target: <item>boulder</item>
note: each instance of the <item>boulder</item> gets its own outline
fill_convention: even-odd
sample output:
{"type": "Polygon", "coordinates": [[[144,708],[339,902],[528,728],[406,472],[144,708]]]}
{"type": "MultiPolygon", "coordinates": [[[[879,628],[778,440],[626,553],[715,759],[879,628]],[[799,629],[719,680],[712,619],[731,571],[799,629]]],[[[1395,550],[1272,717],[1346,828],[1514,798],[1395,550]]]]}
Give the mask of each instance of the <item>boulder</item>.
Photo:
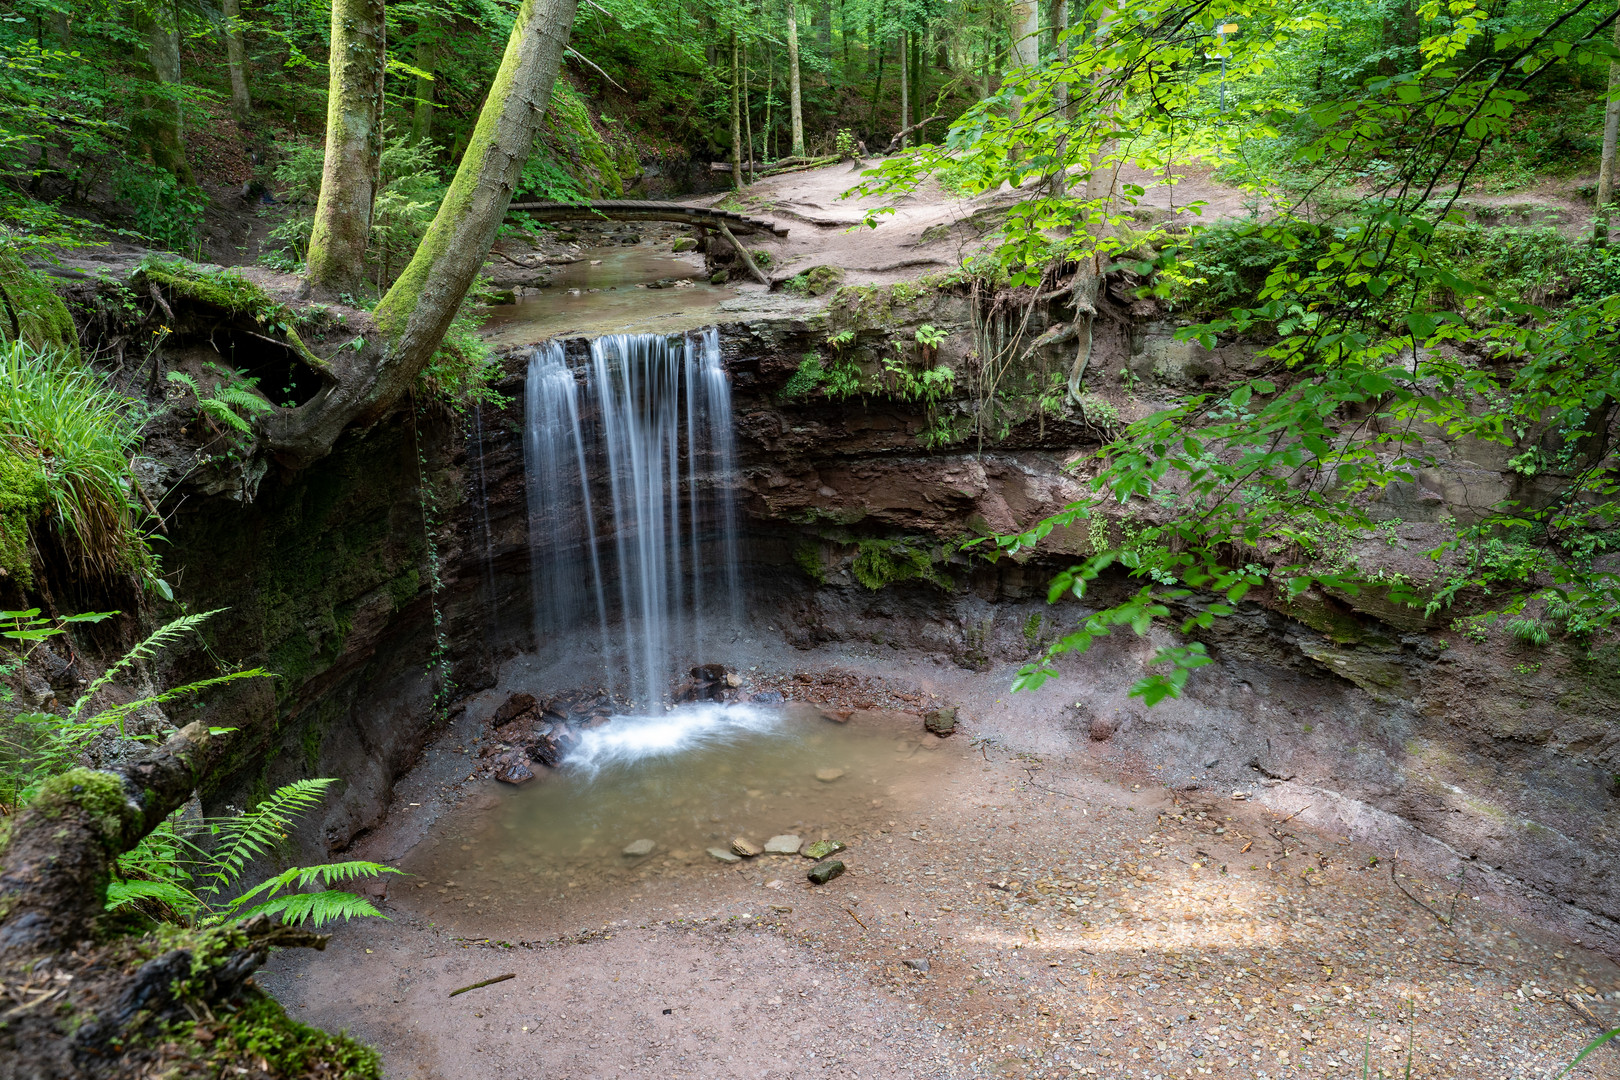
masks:
{"type": "Polygon", "coordinates": [[[931,733],[942,738],[953,734],[956,729],[958,711],[956,706],[945,706],[931,711],[924,716],[924,727],[931,733]]]}
{"type": "Polygon", "coordinates": [[[673,253],[682,253],[694,251],[698,249],[698,241],[692,237],[682,237],[676,239],[673,244],[672,249],[673,253]]]}
{"type": "Polygon", "coordinates": [[[809,870],[807,874],[808,880],[815,884],[825,884],[831,880],[843,874],[847,868],[843,862],[835,859],[830,859],[818,863],[809,870]]]}
{"type": "Polygon", "coordinates": [[[511,695],[495,712],[491,722],[492,726],[499,727],[506,725],[524,714],[536,709],[536,700],[532,694],[520,692],[511,695]]]}
{"type": "Polygon", "coordinates": [[[764,846],[764,853],[771,854],[793,855],[798,853],[802,846],[802,840],[799,836],[791,834],[782,834],[771,837],[764,846]]]}

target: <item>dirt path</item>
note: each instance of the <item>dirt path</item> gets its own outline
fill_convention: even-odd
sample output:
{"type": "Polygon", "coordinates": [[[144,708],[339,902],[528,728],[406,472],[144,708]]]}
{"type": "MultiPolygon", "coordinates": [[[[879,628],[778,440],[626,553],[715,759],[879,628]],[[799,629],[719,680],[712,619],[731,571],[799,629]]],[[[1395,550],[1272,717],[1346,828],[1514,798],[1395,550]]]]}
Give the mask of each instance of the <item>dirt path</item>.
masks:
{"type": "MultiPolygon", "coordinates": [[[[820,888],[805,882],[803,859],[767,856],[735,866],[664,859],[612,890],[591,886],[501,903],[513,886],[497,852],[454,883],[396,878],[385,921],[344,926],[324,956],[282,954],[260,978],[302,1020],[351,1030],[384,1050],[392,1077],[971,1077],[1344,1077],[1405,1075],[1408,1042],[1415,1046],[1411,1076],[1494,1080],[1556,1073],[1596,1031],[1580,1010],[1612,1023],[1620,1010],[1620,973],[1608,962],[1507,914],[1508,903],[1411,867],[1390,867],[1386,854],[1301,825],[1291,788],[1250,785],[1240,801],[1229,791],[1174,791],[1150,780],[1153,764],[1126,760],[1055,722],[1056,691],[1002,708],[1006,671],[975,675],[918,658],[886,664],[893,684],[952,694],[981,719],[947,742],[895,731],[897,751],[919,756],[919,781],[884,793],[872,827],[843,839],[849,873],[820,888]],[[450,990],[505,972],[517,977],[450,999],[450,990]]],[[[394,817],[360,846],[365,854],[399,860],[419,836],[474,821],[491,807],[490,789],[464,781],[471,733],[501,695],[489,693],[401,787],[394,817]]],[[[1604,1049],[1575,1075],[1620,1078],[1620,1053],[1604,1049]]]]}

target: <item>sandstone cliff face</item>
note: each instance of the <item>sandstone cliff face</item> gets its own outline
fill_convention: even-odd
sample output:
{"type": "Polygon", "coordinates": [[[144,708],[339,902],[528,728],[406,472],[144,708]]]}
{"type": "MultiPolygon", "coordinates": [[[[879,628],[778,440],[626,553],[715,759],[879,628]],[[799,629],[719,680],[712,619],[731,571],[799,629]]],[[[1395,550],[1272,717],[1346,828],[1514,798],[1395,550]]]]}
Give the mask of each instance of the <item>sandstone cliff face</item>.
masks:
{"type": "MultiPolygon", "coordinates": [[[[1168,783],[1216,789],[1257,785],[1313,823],[1382,842],[1390,851],[1526,890],[1545,915],[1582,939],[1620,953],[1619,653],[1560,640],[1540,650],[1515,644],[1501,630],[1471,633],[1378,598],[1310,594],[1292,603],[1262,594],[1205,636],[1217,664],[1195,673],[1186,698],[1147,710],[1127,694],[1161,641],[1116,637],[1062,665],[1071,702],[1048,722],[1160,766],[1168,783]]],[[[211,797],[216,804],[236,802],[299,775],[343,776],[348,784],[305,838],[334,851],[381,818],[393,783],[436,730],[434,656],[448,661],[461,693],[491,684],[501,659],[535,647],[530,624],[531,552],[522,463],[522,356],[509,360],[508,407],[447,420],[401,414],[302,475],[266,475],[251,503],[199,500],[177,520],[170,565],[187,567],[182,593],[196,605],[232,607],[215,632],[221,654],[282,671],[273,698],[245,696],[218,709],[222,724],[273,713],[268,734],[211,797]],[[419,453],[439,518],[424,524],[419,484],[419,453]],[[425,587],[430,536],[443,584],[435,602],[425,587]],[[444,615],[442,640],[434,634],[433,603],[444,615]]],[[[827,336],[862,316],[836,310],[828,321],[728,325],[721,338],[734,389],[751,604],[796,645],[852,641],[932,653],[999,680],[1090,610],[1074,601],[1045,605],[1049,574],[1129,520],[1057,530],[1033,559],[990,563],[960,541],[1026,527],[1084,493],[1086,476],[1070,469],[1116,425],[1167,393],[1243,371],[1253,352],[1233,345],[1209,353],[1171,340],[1172,326],[1142,322],[1100,325],[1085,413],[1014,416],[981,446],[972,435],[932,451],[920,442],[973,388],[931,410],[878,395],[831,403],[818,393],[783,400],[780,392],[807,353],[828,354],[827,336]]],[[[1391,524],[1375,538],[1346,538],[1340,557],[1418,577],[1443,518],[1518,482],[1488,447],[1454,447],[1456,467],[1384,496],[1391,524]]],[[[968,371],[973,326],[965,304],[926,298],[890,306],[855,336],[867,363],[926,323],[952,332],[939,357],[968,371]]],[[[1032,362],[1062,373],[1073,356],[1067,348],[1032,362]]],[[[1104,581],[1094,604],[1133,584],[1104,581]]]]}

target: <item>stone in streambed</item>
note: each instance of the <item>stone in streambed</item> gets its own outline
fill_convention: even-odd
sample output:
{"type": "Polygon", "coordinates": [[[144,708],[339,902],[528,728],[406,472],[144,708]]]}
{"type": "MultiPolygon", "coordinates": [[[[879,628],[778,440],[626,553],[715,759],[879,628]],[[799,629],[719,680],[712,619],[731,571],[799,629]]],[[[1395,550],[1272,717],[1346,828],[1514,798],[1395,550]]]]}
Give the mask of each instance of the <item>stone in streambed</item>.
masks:
{"type": "Polygon", "coordinates": [[[831,880],[843,874],[847,868],[843,862],[835,859],[830,859],[816,864],[807,873],[808,880],[815,884],[825,884],[831,880]]]}
{"type": "Polygon", "coordinates": [[[800,836],[789,834],[782,834],[769,838],[764,847],[764,852],[770,854],[794,855],[798,853],[803,845],[800,836]]]}
{"type": "Polygon", "coordinates": [[[731,850],[736,854],[743,857],[751,858],[762,854],[762,849],[744,837],[735,837],[731,844],[731,850]]]}
{"type": "Polygon", "coordinates": [[[741,857],[731,851],[721,848],[715,847],[707,848],[707,854],[719,861],[723,863],[733,864],[741,862],[741,857]]]}
{"type": "Polygon", "coordinates": [[[498,781],[515,785],[534,779],[535,773],[529,768],[525,759],[526,755],[514,752],[508,752],[500,757],[495,764],[495,777],[498,781]]]}
{"type": "Polygon", "coordinates": [[[918,959],[905,959],[901,961],[907,968],[924,974],[928,973],[930,969],[929,960],[917,958],[918,959]]]}
{"type": "Polygon", "coordinates": [[[924,726],[930,732],[942,738],[953,734],[956,728],[957,720],[957,706],[947,706],[928,712],[924,718],[924,726]]]}
{"type": "Polygon", "coordinates": [[[692,237],[682,237],[676,239],[672,246],[673,253],[683,253],[697,250],[698,246],[697,240],[692,237]]]}
{"type": "Polygon", "coordinates": [[[623,855],[633,857],[642,857],[652,853],[656,846],[654,841],[645,838],[636,840],[623,849],[623,855]]]}
{"type": "Polygon", "coordinates": [[[831,767],[816,770],[815,776],[818,781],[829,783],[836,781],[845,775],[845,770],[841,768],[831,767]]]}
{"type": "Polygon", "coordinates": [[[823,859],[830,855],[835,854],[846,849],[846,845],[841,842],[832,840],[822,840],[813,842],[802,849],[800,853],[808,858],[818,860],[823,859]]]}
{"type": "Polygon", "coordinates": [[[530,693],[513,693],[495,712],[491,721],[492,727],[502,727],[522,715],[536,708],[536,700],[530,693]]]}

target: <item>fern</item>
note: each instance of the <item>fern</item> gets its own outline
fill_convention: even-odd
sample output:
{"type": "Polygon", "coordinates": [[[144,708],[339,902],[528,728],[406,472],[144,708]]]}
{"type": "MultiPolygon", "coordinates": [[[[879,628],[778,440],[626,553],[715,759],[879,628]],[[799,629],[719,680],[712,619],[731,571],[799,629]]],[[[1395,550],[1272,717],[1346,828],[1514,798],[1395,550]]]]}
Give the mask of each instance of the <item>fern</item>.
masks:
{"type": "Polygon", "coordinates": [[[227,918],[244,920],[259,915],[280,914],[284,920],[296,924],[308,920],[318,927],[339,918],[345,919],[359,915],[383,917],[368,901],[349,893],[327,889],[317,893],[293,892],[277,896],[284,889],[300,889],[312,883],[327,885],[401,871],[385,865],[364,861],[351,862],[292,868],[263,882],[229,902],[222,913],[227,918]],[[255,904],[251,902],[261,896],[267,898],[255,904]]]}
{"type": "Polygon", "coordinates": [[[148,706],[165,703],[175,698],[200,692],[206,689],[247,678],[272,677],[270,673],[260,668],[255,668],[197,681],[173,688],[154,695],[110,707],[96,714],[86,723],[90,725],[101,726],[117,723],[121,736],[124,731],[124,718],[148,706]]]}
{"type": "Polygon", "coordinates": [[[205,612],[183,616],[166,624],[137,645],[111,666],[91,684],[70,709],[68,715],[75,718],[92,697],[138,660],[148,659],[164,648],[197,629],[207,619],[225,610],[221,608],[205,612]]]}
{"type": "Polygon", "coordinates": [[[296,781],[280,788],[257,807],[239,815],[214,822],[211,831],[221,841],[212,858],[212,864],[202,876],[207,890],[216,895],[224,891],[238,878],[251,860],[269,852],[284,838],[295,816],[314,808],[334,781],[331,777],[296,781]]]}

